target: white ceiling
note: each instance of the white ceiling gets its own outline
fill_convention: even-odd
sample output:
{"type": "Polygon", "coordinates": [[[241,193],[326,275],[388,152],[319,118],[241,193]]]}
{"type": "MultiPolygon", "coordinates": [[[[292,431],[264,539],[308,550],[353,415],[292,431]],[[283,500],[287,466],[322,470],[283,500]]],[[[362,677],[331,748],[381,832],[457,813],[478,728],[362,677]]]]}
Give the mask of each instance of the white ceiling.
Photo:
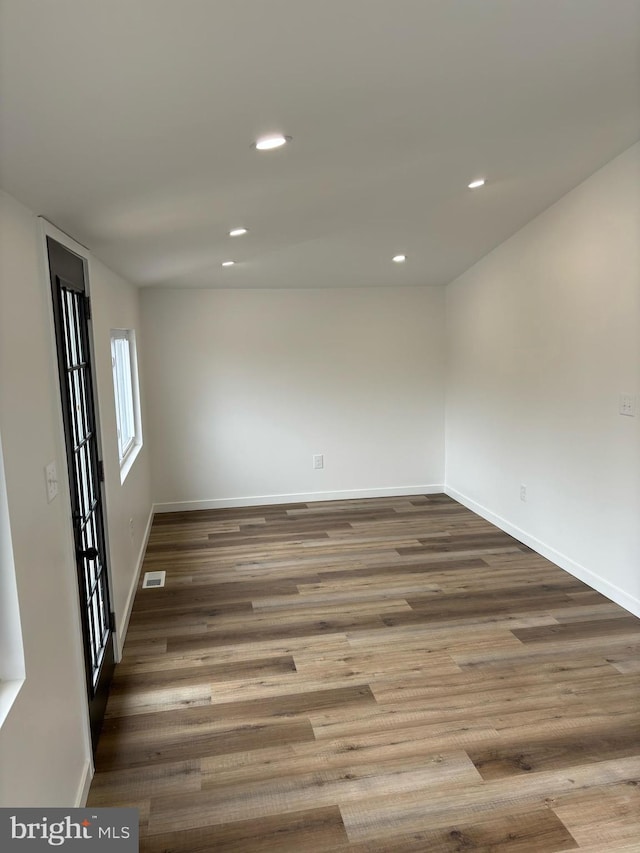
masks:
{"type": "Polygon", "coordinates": [[[0,0],[0,186],[85,244],[108,265],[135,284],[207,287],[325,287],[445,284],[640,136],[640,0],[0,0]],[[258,135],[277,130],[294,137],[290,147],[260,154],[249,147],[258,135]],[[485,188],[471,192],[466,184],[480,175],[488,178],[485,188]],[[227,230],[242,224],[250,230],[243,238],[229,238],[227,230]],[[404,266],[390,262],[396,252],[408,255],[404,266]],[[229,257],[238,261],[235,267],[220,267],[229,257]]]}

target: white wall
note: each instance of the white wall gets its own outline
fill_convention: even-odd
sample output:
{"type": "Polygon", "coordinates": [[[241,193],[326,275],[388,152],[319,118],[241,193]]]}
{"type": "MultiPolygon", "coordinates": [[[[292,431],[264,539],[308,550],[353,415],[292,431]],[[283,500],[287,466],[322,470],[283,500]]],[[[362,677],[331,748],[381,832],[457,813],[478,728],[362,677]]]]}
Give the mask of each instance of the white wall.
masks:
{"type": "Polygon", "coordinates": [[[78,638],[78,610],[67,512],[62,495],[48,505],[45,490],[44,466],[53,459],[62,467],[59,451],[59,428],[56,412],[47,295],[42,279],[36,216],[3,194],[0,198],[0,280],[2,291],[0,317],[0,431],[2,435],[8,502],[26,667],[26,681],[0,731],[0,804],[5,805],[66,804],[74,801],[88,761],[85,689],[82,658],[78,638]]]}
{"type": "Polygon", "coordinates": [[[640,145],[635,146],[595,174],[447,287],[448,359],[446,446],[446,481],[449,492],[507,529],[640,616],[640,410],[635,418],[618,415],[619,393],[640,392],[640,145]],[[527,486],[527,502],[520,501],[520,484],[527,486]]]}
{"type": "MultiPolygon", "coordinates": [[[[49,287],[44,274],[42,236],[36,215],[4,193],[0,193],[0,420],[10,526],[24,648],[26,680],[0,731],[0,806],[75,805],[81,801],[90,768],[85,686],[68,492],[52,333],[49,287]],[[57,462],[61,491],[50,504],[46,500],[44,466],[51,461],[57,462]]],[[[110,305],[114,316],[132,317],[131,295],[123,283],[109,294],[113,281],[102,267],[96,266],[94,287],[98,383],[108,475],[113,483],[113,439],[107,389],[111,374],[110,358],[105,359],[103,334],[110,320],[98,316],[110,305]]],[[[134,505],[141,518],[150,511],[150,495],[145,493],[143,468],[148,462],[140,456],[139,481],[126,501],[129,515],[134,505]]],[[[133,560],[115,566],[116,600],[120,608],[133,573],[133,560]]],[[[113,511],[121,496],[112,490],[107,508],[116,543],[122,538],[113,511]]]]}
{"type": "Polygon", "coordinates": [[[289,498],[294,500],[440,489],[443,482],[444,382],[444,293],[436,288],[371,289],[298,291],[216,290],[145,290],[142,295],[145,382],[148,412],[147,436],[152,447],[154,500],[165,510],[191,501],[193,506],[210,506],[289,498]],[[312,470],[312,454],[324,453],[325,470],[312,470]]]}
{"type": "MultiPolygon", "coordinates": [[[[134,329],[138,338],[141,326],[138,291],[93,257],[90,262],[90,278],[97,381],[105,478],[108,533],[113,600],[119,644],[121,649],[137,584],[138,569],[141,564],[152,517],[149,450],[145,438],[147,423],[143,410],[142,416],[143,445],[122,485],[120,478],[110,337],[112,329],[134,329]],[[130,525],[132,519],[133,536],[130,525]]],[[[140,369],[140,386],[144,386],[144,375],[140,369]]]]}

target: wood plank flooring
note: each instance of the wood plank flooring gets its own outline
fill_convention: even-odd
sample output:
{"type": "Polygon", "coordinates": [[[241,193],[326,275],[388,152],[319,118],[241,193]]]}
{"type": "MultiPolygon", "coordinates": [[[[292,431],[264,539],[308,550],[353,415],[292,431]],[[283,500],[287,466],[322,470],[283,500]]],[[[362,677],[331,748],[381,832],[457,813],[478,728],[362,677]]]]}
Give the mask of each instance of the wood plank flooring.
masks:
{"type": "Polygon", "coordinates": [[[165,514],[155,518],[143,570],[167,570],[166,588],[137,591],[122,662],[117,667],[98,750],[88,805],[139,807],[143,853],[452,853],[456,851],[531,853],[640,851],[640,621],[446,496],[436,495],[165,514]]]}

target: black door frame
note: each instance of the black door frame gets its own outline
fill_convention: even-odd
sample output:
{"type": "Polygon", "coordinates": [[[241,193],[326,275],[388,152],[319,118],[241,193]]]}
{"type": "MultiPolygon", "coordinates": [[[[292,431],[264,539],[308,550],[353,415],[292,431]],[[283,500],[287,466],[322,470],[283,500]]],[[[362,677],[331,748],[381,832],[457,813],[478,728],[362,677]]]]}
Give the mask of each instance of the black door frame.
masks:
{"type": "Polygon", "coordinates": [[[102,473],[102,448],[96,374],[95,349],[90,311],[86,317],[87,337],[86,342],[90,368],[88,376],[93,403],[96,457],[95,482],[99,491],[101,522],[97,541],[100,561],[104,570],[105,592],[108,599],[109,631],[102,664],[99,684],[94,684],[92,676],[92,663],[88,632],[86,599],[81,588],[84,578],[82,565],[87,556],[81,556],[78,535],[78,522],[73,516],[73,496],[76,490],[68,448],[70,432],[69,416],[64,401],[68,393],[58,357],[58,341],[54,282],[49,261],[48,240],[54,241],[81,262],[85,296],[90,297],[89,251],[43,218],[42,235],[52,337],[52,357],[54,365],[55,383],[58,396],[61,433],[61,459],[59,479],[62,486],[61,497],[68,502],[69,534],[78,590],[78,631],[85,674],[87,697],[87,732],[93,756],[96,750],[108,694],[108,689],[117,657],[117,637],[111,603],[113,599],[109,553],[104,480],[102,473]]]}

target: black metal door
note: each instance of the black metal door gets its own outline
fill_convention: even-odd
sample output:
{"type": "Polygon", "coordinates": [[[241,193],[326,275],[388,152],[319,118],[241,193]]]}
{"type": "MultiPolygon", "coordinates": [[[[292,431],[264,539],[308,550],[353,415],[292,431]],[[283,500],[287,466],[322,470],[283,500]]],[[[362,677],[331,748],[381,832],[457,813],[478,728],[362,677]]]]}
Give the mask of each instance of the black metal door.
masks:
{"type": "Polygon", "coordinates": [[[84,260],[48,236],[47,244],[52,292],[70,491],[85,657],[93,749],[95,753],[105,711],[109,688],[114,668],[113,619],[110,604],[102,499],[102,465],[99,459],[97,424],[94,400],[89,331],[90,305],[86,289],[84,260]]]}

